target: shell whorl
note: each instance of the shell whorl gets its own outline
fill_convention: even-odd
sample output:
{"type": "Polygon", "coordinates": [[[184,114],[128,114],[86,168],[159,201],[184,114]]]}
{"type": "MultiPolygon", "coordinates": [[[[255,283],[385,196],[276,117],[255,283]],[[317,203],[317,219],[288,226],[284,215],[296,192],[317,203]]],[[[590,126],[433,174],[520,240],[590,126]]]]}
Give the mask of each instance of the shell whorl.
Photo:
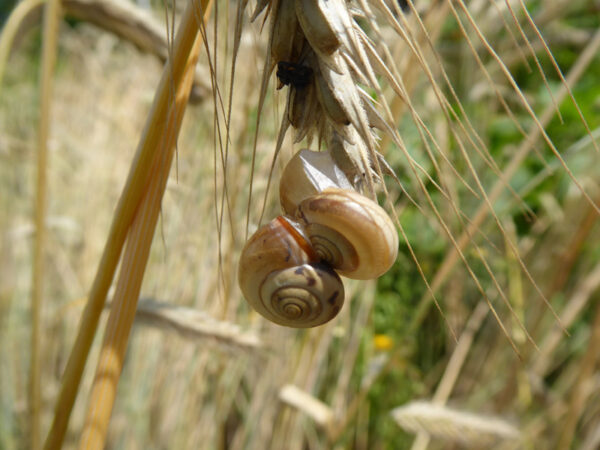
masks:
{"type": "Polygon", "coordinates": [[[355,279],[373,279],[379,277],[389,269],[397,257],[398,245],[398,236],[392,221],[384,210],[375,202],[353,191],[336,188],[327,188],[321,192],[307,198],[300,203],[296,212],[296,217],[306,228],[307,234],[314,248],[322,259],[332,265],[341,275],[355,279]]]}
{"type": "Polygon", "coordinates": [[[260,298],[263,303],[264,310],[269,312],[269,316],[265,316],[274,322],[283,325],[296,328],[314,327],[327,322],[337,315],[343,305],[344,297],[343,285],[337,273],[328,266],[321,263],[306,264],[272,272],[266,277],[260,290],[260,298]]]}
{"type": "Polygon", "coordinates": [[[259,229],[247,242],[240,257],[238,280],[244,296],[254,309],[266,318],[281,325],[298,328],[312,327],[323,324],[337,315],[344,302],[344,290],[342,281],[334,270],[326,264],[319,262],[319,258],[299,226],[290,219],[280,216],[259,229]]]}

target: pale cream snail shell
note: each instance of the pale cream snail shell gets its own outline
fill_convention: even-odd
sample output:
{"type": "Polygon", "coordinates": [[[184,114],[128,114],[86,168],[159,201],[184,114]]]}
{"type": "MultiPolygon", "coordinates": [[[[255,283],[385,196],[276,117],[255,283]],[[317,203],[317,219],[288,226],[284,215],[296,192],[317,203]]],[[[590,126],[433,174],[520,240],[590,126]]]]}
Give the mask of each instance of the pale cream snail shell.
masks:
{"type": "Polygon", "coordinates": [[[330,187],[335,187],[352,190],[353,188],[343,171],[335,164],[329,152],[317,152],[306,149],[302,149],[295,154],[286,165],[281,176],[279,190],[281,206],[286,214],[293,215],[301,201],[330,187]]]}
{"type": "Polygon", "coordinates": [[[302,149],[293,156],[283,171],[280,184],[280,201],[283,209],[302,223],[313,246],[322,260],[327,262],[341,275],[355,279],[374,279],[386,272],[396,260],[398,248],[398,236],[394,225],[384,209],[375,202],[355,191],[343,172],[336,164],[328,152],[318,152],[302,149]]]}
{"type": "Polygon", "coordinates": [[[395,262],[398,250],[398,236],[393,223],[385,211],[378,204],[357,192],[338,188],[327,188],[321,192],[311,196],[299,203],[295,216],[304,226],[312,245],[322,260],[327,262],[341,275],[354,279],[374,279],[385,273],[395,262]]]}
{"type": "Polygon", "coordinates": [[[344,303],[344,289],[342,281],[335,271],[326,264],[321,262],[300,228],[293,220],[280,216],[258,229],[245,245],[240,258],[238,278],[240,286],[245,298],[256,311],[266,318],[280,325],[297,328],[314,327],[327,322],[337,315],[344,303]]]}

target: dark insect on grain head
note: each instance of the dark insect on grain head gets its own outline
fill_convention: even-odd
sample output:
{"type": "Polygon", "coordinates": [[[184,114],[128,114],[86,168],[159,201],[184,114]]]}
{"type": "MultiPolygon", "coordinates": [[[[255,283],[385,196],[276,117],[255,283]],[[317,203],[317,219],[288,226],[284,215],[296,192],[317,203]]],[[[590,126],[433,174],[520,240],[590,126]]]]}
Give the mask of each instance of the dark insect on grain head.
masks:
{"type": "Polygon", "coordinates": [[[276,74],[281,84],[280,88],[285,85],[290,85],[297,89],[303,88],[309,85],[312,81],[313,72],[311,68],[298,63],[280,61],[278,64],[277,72],[276,74]]]}

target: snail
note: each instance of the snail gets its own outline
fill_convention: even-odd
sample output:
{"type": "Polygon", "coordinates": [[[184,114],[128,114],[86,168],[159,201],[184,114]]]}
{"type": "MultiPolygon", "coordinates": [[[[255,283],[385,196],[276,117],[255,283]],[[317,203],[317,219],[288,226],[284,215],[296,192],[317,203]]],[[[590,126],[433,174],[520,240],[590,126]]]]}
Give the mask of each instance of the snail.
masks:
{"type": "Polygon", "coordinates": [[[244,296],[254,309],[266,318],[278,324],[297,328],[314,327],[327,322],[337,315],[344,302],[344,286],[338,274],[355,279],[374,279],[386,272],[395,261],[398,249],[398,237],[391,219],[377,203],[353,190],[344,173],[337,167],[328,153],[302,150],[293,157],[284,170],[280,185],[280,199],[287,216],[280,216],[258,229],[245,245],[240,258],[238,278],[244,296]]]}
{"type": "Polygon", "coordinates": [[[295,154],[286,165],[281,176],[279,193],[281,205],[286,214],[294,215],[298,205],[301,201],[330,187],[337,187],[353,191],[353,187],[342,170],[334,162],[329,152],[317,152],[306,149],[302,149],[295,154]]]}
{"type": "Polygon", "coordinates": [[[266,318],[278,324],[296,328],[314,327],[327,322],[337,315],[344,303],[344,286],[338,274],[327,264],[322,262],[306,237],[300,225],[289,218],[280,216],[257,230],[244,247],[240,258],[238,280],[245,298],[255,310],[266,318]]]}
{"type": "Polygon", "coordinates": [[[354,191],[331,187],[300,202],[295,214],[300,223],[304,225],[309,240],[322,261],[328,262],[339,274],[349,278],[362,280],[378,278],[388,270],[396,260],[398,248],[398,236],[392,221],[383,209],[377,203],[354,191]]]}
{"type": "Polygon", "coordinates": [[[304,149],[296,153],[284,169],[280,184],[280,201],[284,211],[298,220],[304,225],[308,237],[320,258],[328,263],[341,275],[354,279],[373,279],[379,277],[389,269],[397,257],[398,239],[395,227],[386,212],[377,203],[353,190],[352,186],[345,175],[335,163],[328,152],[316,152],[304,149]]]}

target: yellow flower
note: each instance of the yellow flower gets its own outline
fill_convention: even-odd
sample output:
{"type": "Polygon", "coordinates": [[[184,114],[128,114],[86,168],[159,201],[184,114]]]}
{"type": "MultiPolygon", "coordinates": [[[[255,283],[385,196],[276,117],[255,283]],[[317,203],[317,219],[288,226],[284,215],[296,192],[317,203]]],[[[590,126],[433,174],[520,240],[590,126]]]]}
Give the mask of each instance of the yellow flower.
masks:
{"type": "Polygon", "coordinates": [[[393,339],[388,336],[384,334],[376,334],[374,337],[374,345],[376,350],[383,351],[387,351],[391,349],[393,347],[394,343],[393,339]]]}

